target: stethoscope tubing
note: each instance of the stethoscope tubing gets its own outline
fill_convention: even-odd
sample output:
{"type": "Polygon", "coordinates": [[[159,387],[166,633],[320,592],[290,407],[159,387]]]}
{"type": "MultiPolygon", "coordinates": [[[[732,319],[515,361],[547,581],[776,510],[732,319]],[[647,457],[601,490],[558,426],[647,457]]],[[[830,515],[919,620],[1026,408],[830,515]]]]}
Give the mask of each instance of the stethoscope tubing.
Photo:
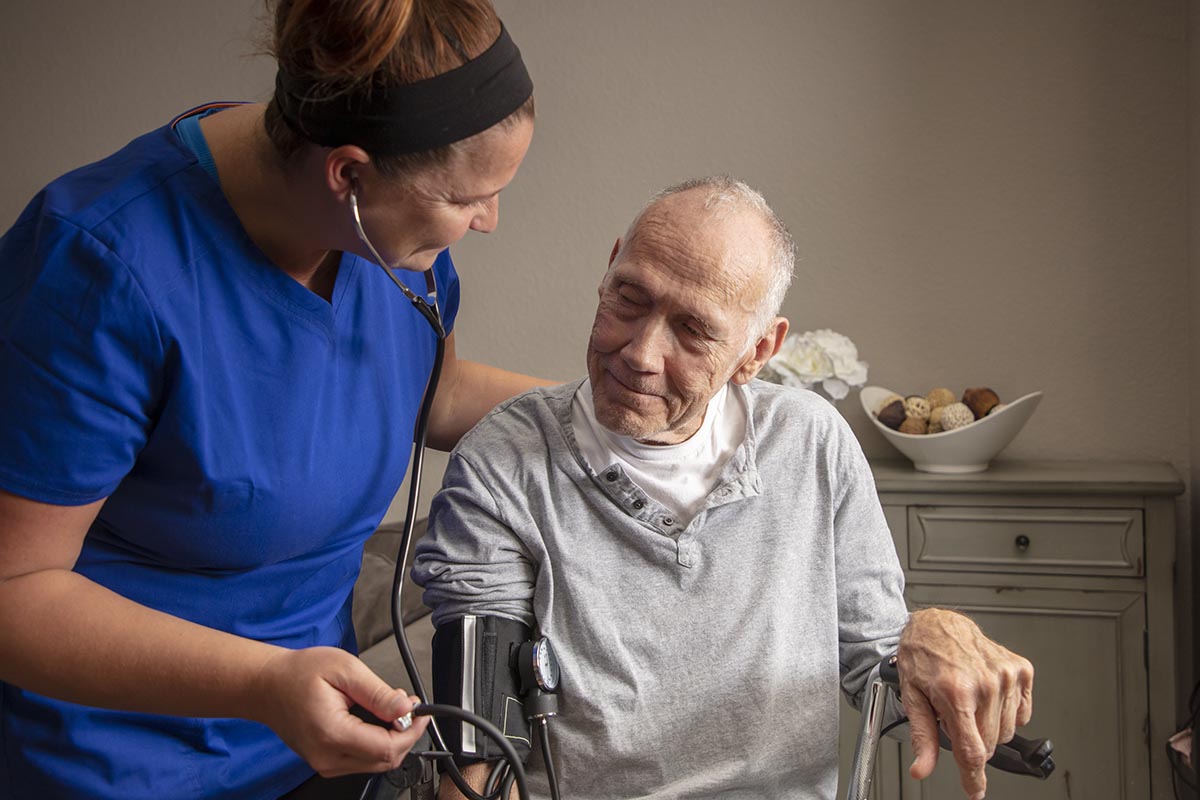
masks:
{"type": "MultiPolygon", "coordinates": [[[[412,714],[430,716],[430,735],[435,751],[448,752],[434,715],[457,717],[473,725],[497,741],[515,778],[521,800],[529,800],[524,768],[511,744],[487,720],[459,709],[430,703],[403,626],[402,591],[406,565],[414,528],[424,464],[424,456],[429,418],[444,362],[446,334],[437,301],[436,277],[432,268],[425,271],[428,299],[419,296],[396,277],[365,232],[358,206],[356,185],[350,191],[349,201],[356,233],[373,257],[375,262],[429,323],[436,337],[435,358],[423,395],[414,434],[411,477],[405,518],[393,576],[391,611],[392,630],[412,686],[421,703],[412,714]]],[[[497,800],[499,793],[481,795],[472,789],[451,757],[444,757],[446,771],[460,791],[470,800],[497,800]]]]}

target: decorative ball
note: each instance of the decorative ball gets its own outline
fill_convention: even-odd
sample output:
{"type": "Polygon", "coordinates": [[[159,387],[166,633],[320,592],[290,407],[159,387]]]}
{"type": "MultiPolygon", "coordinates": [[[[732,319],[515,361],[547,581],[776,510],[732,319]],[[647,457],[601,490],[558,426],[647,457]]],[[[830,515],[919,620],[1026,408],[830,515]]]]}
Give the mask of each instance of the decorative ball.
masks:
{"type": "Polygon", "coordinates": [[[875,411],[877,418],[883,409],[895,401],[899,401],[903,402],[904,398],[900,395],[892,393],[888,395],[879,406],[875,411]]]}
{"type": "Polygon", "coordinates": [[[878,412],[877,417],[880,422],[890,428],[897,430],[904,421],[906,417],[903,400],[901,399],[895,399],[883,406],[878,412]]]}
{"type": "Polygon", "coordinates": [[[925,396],[932,410],[933,409],[949,405],[957,401],[955,394],[947,388],[939,387],[932,390],[925,396]]]}
{"type": "Polygon", "coordinates": [[[943,408],[941,418],[941,423],[942,427],[945,431],[949,431],[964,427],[975,421],[975,416],[969,407],[962,403],[954,403],[943,408]]]}
{"type": "Polygon", "coordinates": [[[928,420],[930,415],[931,408],[929,403],[925,398],[918,395],[914,395],[904,398],[904,406],[907,417],[922,420],[928,420]]]}
{"type": "Polygon", "coordinates": [[[927,422],[925,419],[913,417],[906,417],[899,427],[899,432],[914,435],[924,435],[927,431],[927,422]]]}
{"type": "Polygon", "coordinates": [[[967,388],[963,395],[962,402],[969,407],[976,419],[980,419],[987,415],[993,407],[999,403],[999,397],[992,389],[984,387],[967,388]]]}
{"type": "Polygon", "coordinates": [[[930,434],[942,432],[944,430],[941,419],[945,406],[939,406],[931,409],[931,412],[927,432],[930,434]]]}

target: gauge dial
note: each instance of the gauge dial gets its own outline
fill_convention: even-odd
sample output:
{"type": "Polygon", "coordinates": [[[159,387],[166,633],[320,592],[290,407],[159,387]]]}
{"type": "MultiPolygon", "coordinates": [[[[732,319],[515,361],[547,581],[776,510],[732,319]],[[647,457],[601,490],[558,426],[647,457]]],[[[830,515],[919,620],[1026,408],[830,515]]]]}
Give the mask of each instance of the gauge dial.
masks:
{"type": "Polygon", "coordinates": [[[560,679],[560,670],[558,661],[550,641],[547,637],[541,637],[534,642],[532,656],[535,680],[539,687],[545,692],[553,692],[557,689],[560,679]]]}

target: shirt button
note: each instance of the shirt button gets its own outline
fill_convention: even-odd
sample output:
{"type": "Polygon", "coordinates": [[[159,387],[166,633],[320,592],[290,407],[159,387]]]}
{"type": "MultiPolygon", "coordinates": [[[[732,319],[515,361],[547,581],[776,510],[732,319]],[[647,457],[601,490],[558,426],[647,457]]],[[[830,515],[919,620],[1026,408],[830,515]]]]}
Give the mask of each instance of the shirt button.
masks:
{"type": "Polygon", "coordinates": [[[617,470],[609,470],[605,475],[605,479],[610,482],[612,482],[616,480],[618,476],[617,470]]]}
{"type": "Polygon", "coordinates": [[[637,500],[633,501],[632,505],[634,509],[641,510],[644,506],[644,502],[638,498],[637,500]]]}
{"type": "Polygon", "coordinates": [[[673,518],[669,517],[664,517],[661,521],[664,526],[672,526],[675,522],[673,518]]]}

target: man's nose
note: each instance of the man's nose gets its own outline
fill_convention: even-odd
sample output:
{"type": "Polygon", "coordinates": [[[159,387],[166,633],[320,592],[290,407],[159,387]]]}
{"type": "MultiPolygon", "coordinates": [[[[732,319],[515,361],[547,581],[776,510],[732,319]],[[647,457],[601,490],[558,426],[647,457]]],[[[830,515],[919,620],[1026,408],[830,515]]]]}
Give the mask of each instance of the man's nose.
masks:
{"type": "Polygon", "coordinates": [[[622,356],[631,369],[639,372],[656,373],[661,372],[669,334],[664,320],[647,319],[633,331],[629,340],[622,350],[622,356]]]}
{"type": "Polygon", "coordinates": [[[471,229],[482,233],[490,233],[495,230],[498,224],[498,213],[499,197],[490,199],[472,221],[471,225],[471,229]]]}

